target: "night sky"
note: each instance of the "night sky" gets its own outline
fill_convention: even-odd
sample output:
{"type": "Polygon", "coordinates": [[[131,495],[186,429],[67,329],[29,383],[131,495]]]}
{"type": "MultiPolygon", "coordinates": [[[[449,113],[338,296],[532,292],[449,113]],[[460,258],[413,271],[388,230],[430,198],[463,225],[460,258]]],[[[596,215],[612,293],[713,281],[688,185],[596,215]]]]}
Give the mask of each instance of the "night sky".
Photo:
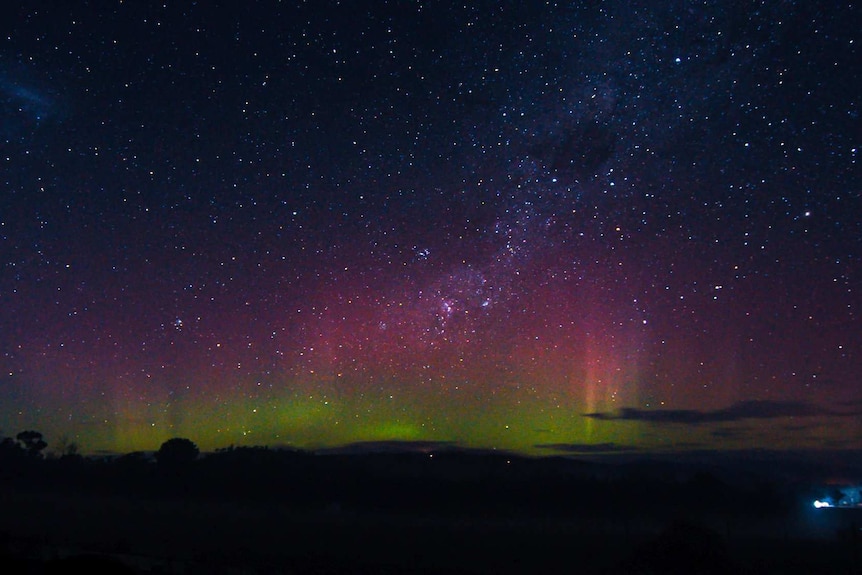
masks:
{"type": "Polygon", "coordinates": [[[3,2],[0,30],[0,436],[38,428],[53,445],[63,436],[89,453],[155,449],[169,437],[188,437],[206,450],[233,444],[333,448],[362,442],[509,450],[528,454],[671,453],[695,450],[838,450],[858,447],[862,438],[862,121],[862,17],[852,2],[725,1],[447,2],[441,1],[169,2],[3,2]]]}

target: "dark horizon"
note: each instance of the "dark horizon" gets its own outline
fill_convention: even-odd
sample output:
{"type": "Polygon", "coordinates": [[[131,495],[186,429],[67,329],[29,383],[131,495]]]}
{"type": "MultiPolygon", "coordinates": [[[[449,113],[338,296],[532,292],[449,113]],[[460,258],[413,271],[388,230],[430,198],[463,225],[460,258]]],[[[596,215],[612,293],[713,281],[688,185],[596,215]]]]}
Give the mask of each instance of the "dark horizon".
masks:
{"type": "Polygon", "coordinates": [[[13,442],[0,441],[0,569],[5,573],[73,573],[85,568],[97,573],[207,573],[217,575],[237,572],[314,573],[516,574],[560,571],[575,562],[579,573],[610,575],[637,572],[668,573],[845,573],[858,571],[862,483],[817,476],[810,460],[787,461],[788,451],[715,461],[713,453],[623,459],[530,456],[423,442],[370,442],[318,453],[241,445],[204,454],[187,438],[171,438],[151,456],[138,452],[116,457],[84,458],[70,450],[61,457],[41,457],[46,444],[37,432],[23,432],[13,442]]]}
{"type": "MultiPolygon", "coordinates": [[[[171,438],[193,444],[202,458],[243,450],[251,454],[263,453],[332,458],[401,458],[449,460],[454,459],[480,466],[483,460],[497,460],[537,466],[562,462],[569,468],[616,474],[649,469],[660,470],[668,476],[688,477],[703,473],[727,480],[749,484],[764,482],[787,486],[816,485],[856,485],[862,477],[862,449],[833,448],[813,449],[768,449],[760,448],[717,450],[692,446],[662,450],[640,450],[611,443],[601,444],[564,444],[536,445],[534,454],[510,450],[468,447],[455,442],[394,440],[361,441],[330,447],[311,449],[289,444],[229,444],[202,451],[190,438],[171,438]]],[[[149,449],[121,452],[105,450],[93,452],[83,451],[65,436],[56,444],[45,442],[47,446],[39,449],[36,461],[77,461],[83,459],[98,462],[118,461],[133,456],[156,462],[157,454],[164,445],[149,449]]],[[[21,450],[27,451],[25,442],[0,436],[14,449],[5,453],[7,457],[21,450]]],[[[49,439],[36,432],[41,440],[49,439]]]]}

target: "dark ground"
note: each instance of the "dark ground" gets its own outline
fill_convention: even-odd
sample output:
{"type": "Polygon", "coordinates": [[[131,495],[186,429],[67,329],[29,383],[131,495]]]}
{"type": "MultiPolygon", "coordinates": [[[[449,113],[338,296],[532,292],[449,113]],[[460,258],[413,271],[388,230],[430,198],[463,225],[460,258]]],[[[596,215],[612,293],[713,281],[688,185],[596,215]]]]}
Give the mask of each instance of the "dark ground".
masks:
{"type": "Polygon", "coordinates": [[[83,459],[30,462],[6,472],[0,484],[0,573],[85,573],[493,573],[500,574],[541,573],[862,573],[862,512],[812,509],[803,486],[783,489],[768,483],[733,484],[701,471],[631,466],[623,469],[555,460],[514,460],[484,455],[439,455],[431,466],[426,455],[317,456],[261,450],[235,450],[213,455],[180,468],[167,469],[141,458],[95,462],[83,459]]]}

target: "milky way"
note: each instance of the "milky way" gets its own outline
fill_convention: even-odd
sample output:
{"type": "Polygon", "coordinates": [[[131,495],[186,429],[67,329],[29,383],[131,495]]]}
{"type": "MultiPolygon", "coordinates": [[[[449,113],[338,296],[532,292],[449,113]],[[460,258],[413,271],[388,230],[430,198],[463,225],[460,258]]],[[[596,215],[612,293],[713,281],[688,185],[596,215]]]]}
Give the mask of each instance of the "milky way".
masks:
{"type": "Polygon", "coordinates": [[[860,11],[848,2],[825,12],[801,2],[618,2],[541,4],[440,2],[264,4],[238,8],[186,4],[6,9],[0,37],[0,96],[3,192],[0,202],[0,432],[8,436],[28,427],[76,441],[88,452],[153,449],[170,436],[190,437],[205,449],[237,444],[325,447],[389,440],[546,454],[751,449],[842,449],[856,446],[862,432],[860,293],[859,43],[860,11]]]}

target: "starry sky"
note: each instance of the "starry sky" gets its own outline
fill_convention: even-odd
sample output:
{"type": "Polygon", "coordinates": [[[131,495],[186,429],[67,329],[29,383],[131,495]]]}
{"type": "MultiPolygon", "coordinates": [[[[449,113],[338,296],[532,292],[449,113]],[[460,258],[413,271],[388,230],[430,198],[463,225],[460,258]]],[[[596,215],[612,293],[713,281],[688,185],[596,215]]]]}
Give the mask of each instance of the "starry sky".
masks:
{"type": "Polygon", "coordinates": [[[749,450],[839,450],[857,447],[862,437],[862,261],[860,9],[851,2],[618,0],[574,2],[451,1],[61,2],[4,2],[0,21],[0,433],[38,428],[50,443],[66,437],[90,453],[155,449],[169,437],[189,437],[205,450],[234,445],[286,445],[314,449],[385,442],[507,450],[534,455],[749,450]]]}

